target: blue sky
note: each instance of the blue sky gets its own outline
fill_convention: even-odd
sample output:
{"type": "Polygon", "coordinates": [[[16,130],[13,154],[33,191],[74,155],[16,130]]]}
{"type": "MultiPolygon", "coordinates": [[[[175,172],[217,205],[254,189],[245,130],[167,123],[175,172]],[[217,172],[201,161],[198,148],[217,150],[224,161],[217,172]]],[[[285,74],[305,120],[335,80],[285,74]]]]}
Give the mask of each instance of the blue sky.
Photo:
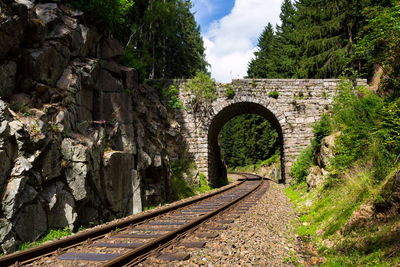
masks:
{"type": "Polygon", "coordinates": [[[202,32],[206,32],[212,22],[221,18],[230,13],[234,5],[235,0],[217,0],[212,1],[196,0],[192,0],[193,6],[192,10],[195,14],[196,19],[201,28],[202,32]]]}
{"type": "Polygon", "coordinates": [[[257,40],[260,34],[269,21],[274,25],[279,23],[280,6],[284,0],[192,0],[193,6],[192,12],[195,12],[195,17],[201,28],[206,50],[207,61],[211,64],[211,69],[212,77],[219,82],[229,82],[233,79],[241,78],[246,75],[247,66],[253,55],[256,50],[257,40]]]}

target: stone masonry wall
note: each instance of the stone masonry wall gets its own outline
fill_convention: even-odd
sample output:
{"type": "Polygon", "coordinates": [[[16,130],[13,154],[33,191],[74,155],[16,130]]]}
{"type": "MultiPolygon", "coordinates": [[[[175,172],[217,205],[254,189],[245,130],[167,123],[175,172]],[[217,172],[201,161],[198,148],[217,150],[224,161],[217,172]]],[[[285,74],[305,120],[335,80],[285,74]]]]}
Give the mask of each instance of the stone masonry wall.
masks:
{"type": "Polygon", "coordinates": [[[141,211],[143,205],[157,204],[166,201],[170,195],[169,182],[169,161],[179,157],[183,142],[176,127],[170,125],[166,109],[159,100],[158,92],[153,88],[138,85],[136,70],[119,65],[118,60],[123,54],[123,47],[114,39],[102,34],[93,26],[84,24],[84,14],[68,6],[67,1],[53,1],[49,3],[37,3],[27,0],[0,0],[0,246],[4,253],[12,252],[22,242],[37,240],[51,228],[76,228],[81,225],[89,225],[141,211]]]}
{"type": "MultiPolygon", "coordinates": [[[[190,109],[191,96],[184,89],[186,81],[176,81],[180,88],[180,96],[187,108],[177,115],[177,119],[181,124],[185,132],[185,139],[189,146],[189,151],[197,164],[199,170],[209,175],[213,174],[216,163],[214,154],[215,148],[210,147],[210,143],[217,143],[209,138],[217,138],[217,134],[210,135],[209,130],[218,114],[230,107],[234,107],[231,111],[237,115],[242,113],[253,112],[251,106],[263,106],[265,111],[263,115],[277,125],[283,138],[283,152],[284,182],[291,183],[290,169],[296,158],[310,143],[313,136],[312,125],[319,120],[322,114],[328,110],[340,82],[338,79],[307,79],[303,80],[287,79],[238,79],[229,84],[217,84],[217,90],[218,98],[207,106],[195,111],[190,109]],[[228,99],[225,93],[230,86],[235,92],[234,99],[228,99]],[[275,99],[272,95],[273,91],[279,92],[279,96],[275,99]],[[247,103],[245,109],[241,103],[247,103]]],[[[229,111],[223,119],[219,118],[216,123],[223,124],[230,120],[229,111]]],[[[366,80],[357,80],[358,85],[366,85],[366,80]]],[[[216,177],[208,177],[212,181],[216,177]]]]}

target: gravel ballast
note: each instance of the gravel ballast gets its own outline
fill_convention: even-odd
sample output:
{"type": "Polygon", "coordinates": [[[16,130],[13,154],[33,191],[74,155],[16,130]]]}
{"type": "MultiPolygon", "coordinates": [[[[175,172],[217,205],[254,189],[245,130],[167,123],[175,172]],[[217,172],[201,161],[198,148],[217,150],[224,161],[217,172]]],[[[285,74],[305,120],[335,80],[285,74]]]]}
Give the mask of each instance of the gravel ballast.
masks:
{"type": "Polygon", "coordinates": [[[236,222],[232,224],[227,229],[220,232],[218,237],[212,239],[208,239],[205,247],[201,249],[194,249],[186,250],[190,255],[190,259],[185,261],[168,262],[151,259],[147,260],[140,265],[145,266],[154,265],[163,266],[296,266],[301,258],[300,248],[301,244],[297,239],[295,233],[295,224],[297,217],[293,206],[284,194],[284,186],[277,184],[271,182],[270,187],[257,204],[249,209],[247,213],[234,220],[236,222]]]}

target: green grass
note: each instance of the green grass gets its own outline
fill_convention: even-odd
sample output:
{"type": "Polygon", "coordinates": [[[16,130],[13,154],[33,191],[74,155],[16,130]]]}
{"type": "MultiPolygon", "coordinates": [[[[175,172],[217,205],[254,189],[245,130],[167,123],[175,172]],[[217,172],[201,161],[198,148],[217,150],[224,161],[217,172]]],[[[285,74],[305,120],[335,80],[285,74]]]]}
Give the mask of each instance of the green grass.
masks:
{"type": "Polygon", "coordinates": [[[194,192],[199,193],[203,193],[212,190],[213,188],[209,186],[207,178],[203,173],[200,173],[199,176],[199,183],[198,185],[194,187],[194,192]]]}
{"type": "MultiPolygon", "coordinates": [[[[308,192],[307,185],[303,183],[289,187],[285,191],[286,195],[294,204],[300,215],[297,223],[297,235],[316,244],[319,252],[326,260],[322,266],[396,266],[400,264],[400,231],[398,226],[400,221],[400,215],[396,216],[389,221],[385,220],[359,226],[345,226],[352,214],[364,203],[370,203],[387,188],[376,184],[372,173],[366,165],[363,169],[350,171],[342,180],[334,186],[322,188],[308,192]],[[335,244],[334,248],[328,248],[324,245],[328,241],[335,244]]],[[[396,171],[392,170],[391,174],[386,178],[390,181],[396,171]]],[[[381,184],[388,184],[386,180],[381,184]]]]}
{"type": "Polygon", "coordinates": [[[277,150],[274,155],[267,159],[262,161],[259,161],[258,163],[245,166],[238,167],[234,168],[228,168],[228,171],[231,172],[246,172],[248,173],[255,172],[262,167],[269,166],[270,166],[275,163],[279,163],[281,154],[279,150],[277,150]]]}
{"type": "Polygon", "coordinates": [[[61,238],[67,236],[71,235],[73,234],[71,230],[67,227],[63,229],[50,229],[47,234],[38,241],[36,242],[25,242],[18,246],[17,250],[23,250],[41,245],[42,244],[45,242],[61,238]]]}

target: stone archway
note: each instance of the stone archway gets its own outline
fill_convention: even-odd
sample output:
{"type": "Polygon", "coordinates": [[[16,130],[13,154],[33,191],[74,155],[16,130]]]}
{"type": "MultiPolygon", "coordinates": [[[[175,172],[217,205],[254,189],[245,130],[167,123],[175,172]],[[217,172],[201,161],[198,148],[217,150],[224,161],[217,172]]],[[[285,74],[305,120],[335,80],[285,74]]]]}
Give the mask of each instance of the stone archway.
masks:
{"type": "MultiPolygon", "coordinates": [[[[262,104],[247,101],[245,102],[237,102],[225,107],[217,114],[212,119],[208,128],[208,177],[210,177],[212,184],[216,184],[219,179],[226,176],[226,170],[220,158],[220,148],[218,142],[218,136],[224,125],[230,120],[236,116],[244,114],[254,114],[262,116],[271,123],[278,133],[279,137],[278,141],[280,145],[282,153],[281,154],[281,162],[284,167],[284,135],[282,127],[275,114],[274,114],[262,104]]],[[[282,168],[282,177],[285,177],[284,168],[282,168]]]]}
{"type": "MultiPolygon", "coordinates": [[[[282,149],[283,182],[291,183],[290,169],[296,159],[300,154],[311,142],[313,135],[312,125],[320,119],[321,115],[329,109],[341,81],[336,79],[240,79],[228,84],[217,84],[217,99],[206,106],[196,110],[189,109],[192,96],[185,90],[180,90],[179,96],[187,108],[177,113],[176,119],[182,128],[185,140],[188,145],[190,154],[193,158],[199,170],[208,176],[211,182],[215,180],[216,170],[214,166],[217,160],[214,156],[219,154],[215,136],[219,133],[224,123],[238,114],[253,113],[263,116],[270,121],[280,134],[282,149]],[[226,92],[227,88],[234,88],[235,95],[231,100],[227,97],[226,92]]],[[[185,86],[186,80],[175,80],[174,83],[181,89],[185,86]]],[[[357,80],[357,85],[367,85],[366,80],[357,80]]]]}

